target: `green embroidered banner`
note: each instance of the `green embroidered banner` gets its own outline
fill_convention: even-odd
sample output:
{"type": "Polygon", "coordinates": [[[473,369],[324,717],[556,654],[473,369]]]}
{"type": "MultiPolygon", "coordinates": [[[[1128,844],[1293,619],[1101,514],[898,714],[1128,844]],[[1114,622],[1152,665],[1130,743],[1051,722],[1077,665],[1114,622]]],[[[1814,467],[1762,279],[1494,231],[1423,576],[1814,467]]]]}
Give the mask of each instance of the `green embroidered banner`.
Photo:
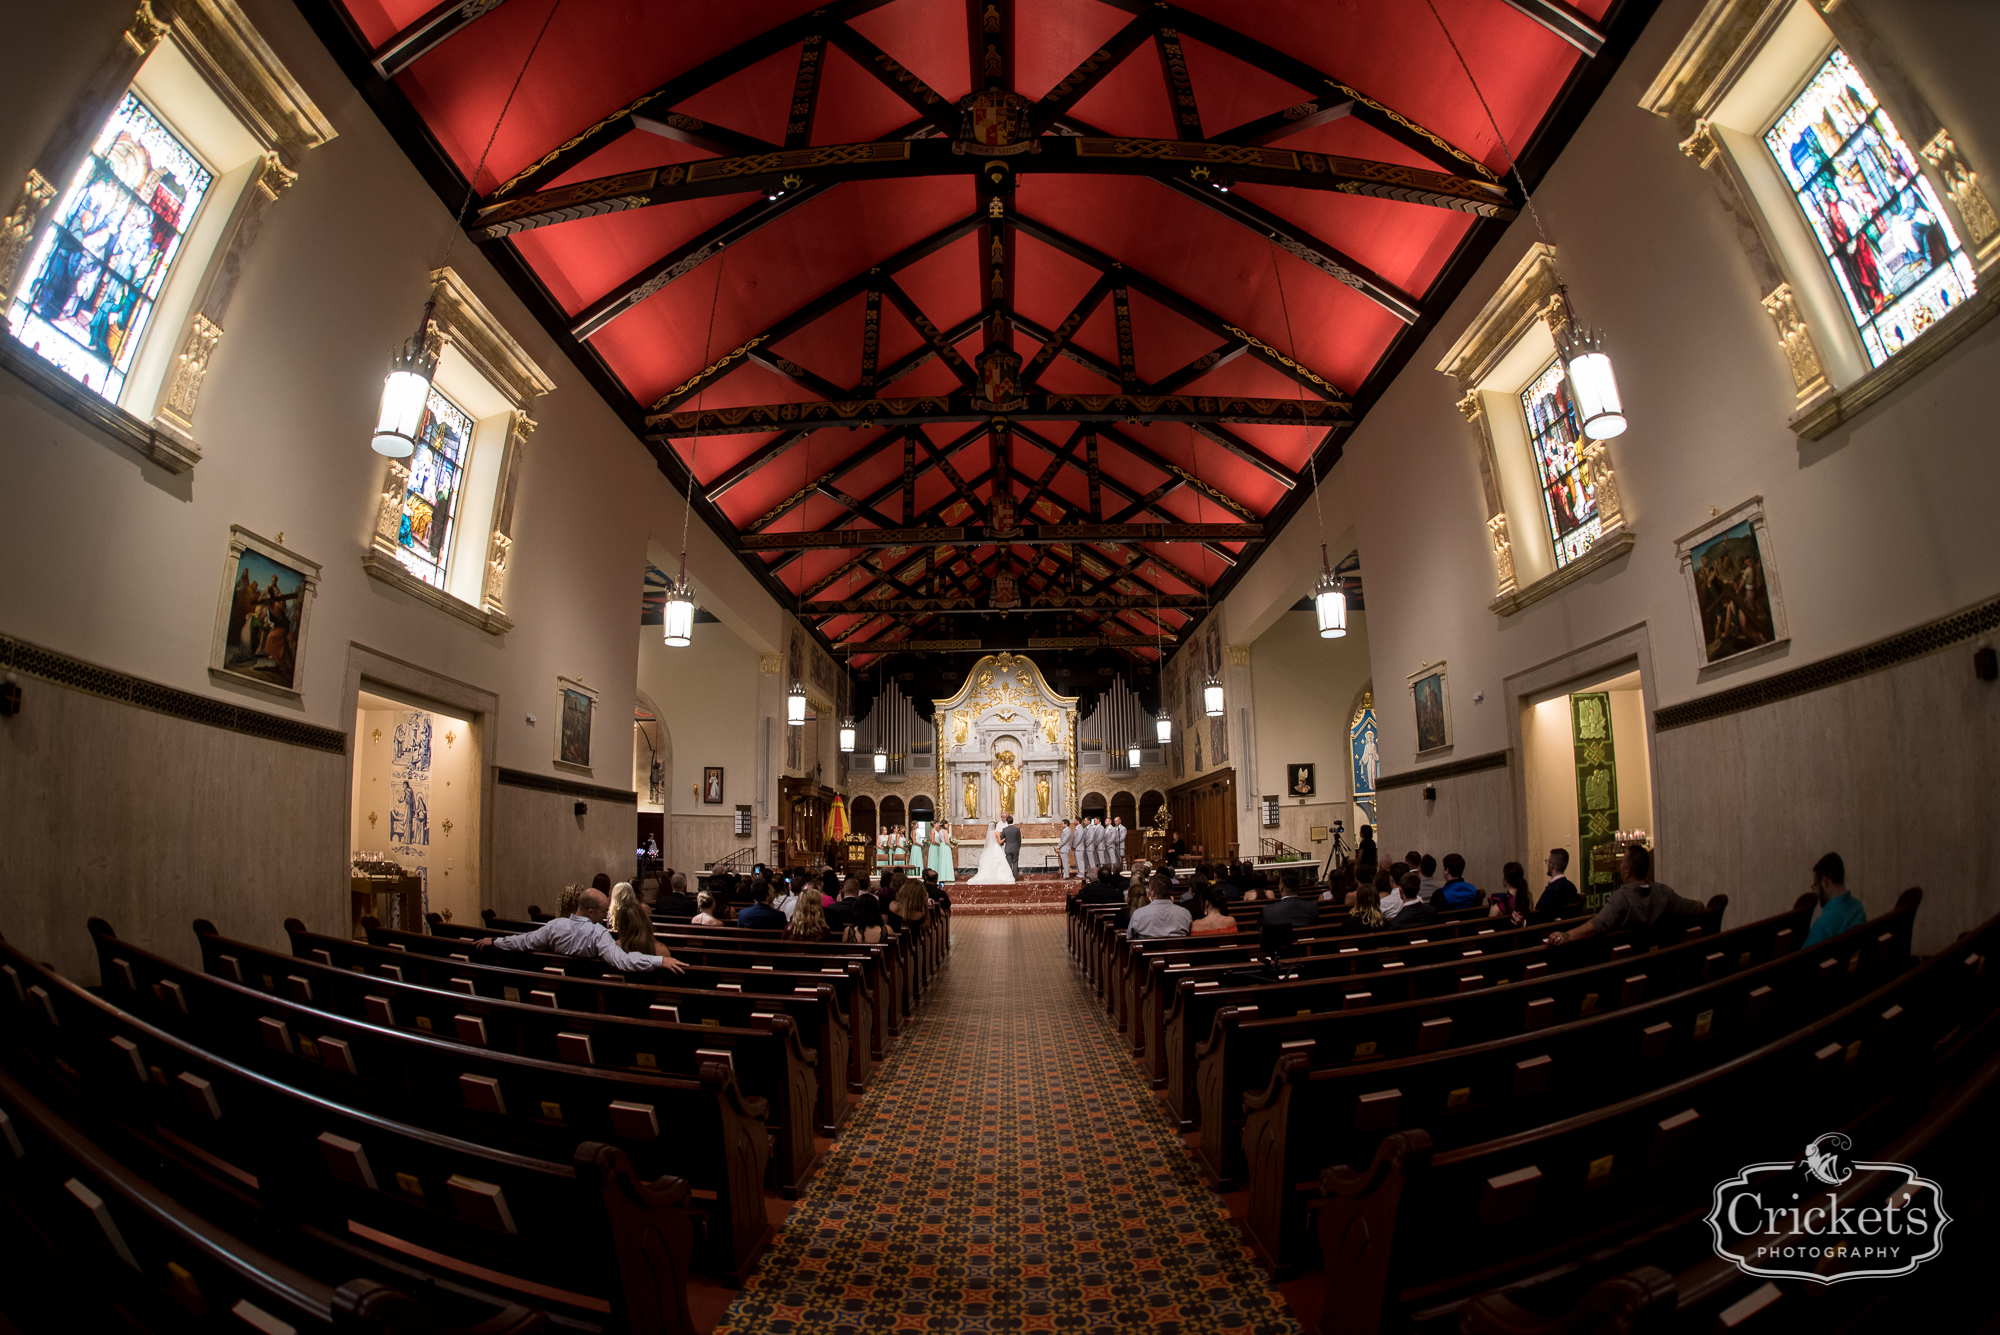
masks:
{"type": "Polygon", "coordinates": [[[1607,693],[1585,693],[1570,696],[1578,798],[1580,852],[1575,865],[1589,912],[1595,912],[1618,883],[1615,835],[1619,825],[1615,756],[1607,693]]]}

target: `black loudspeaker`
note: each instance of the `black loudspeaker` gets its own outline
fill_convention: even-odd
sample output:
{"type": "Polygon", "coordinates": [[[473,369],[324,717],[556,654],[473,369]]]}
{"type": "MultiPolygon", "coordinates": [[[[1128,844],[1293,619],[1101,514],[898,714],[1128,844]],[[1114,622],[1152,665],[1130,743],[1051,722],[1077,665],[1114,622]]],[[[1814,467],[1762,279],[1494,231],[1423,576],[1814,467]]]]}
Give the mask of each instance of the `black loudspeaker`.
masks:
{"type": "Polygon", "coordinates": [[[0,684],[0,716],[16,716],[21,710],[22,693],[18,684],[9,681],[0,684]]]}
{"type": "MultiPolygon", "coordinates": [[[[2000,658],[1994,647],[1989,646],[1976,649],[1974,656],[1975,675],[1982,681],[1993,681],[2000,676],[2000,658]]],[[[0,708],[0,712],[13,713],[18,707],[18,689],[10,686],[6,689],[14,692],[15,703],[13,708],[0,708]]]]}
{"type": "Polygon", "coordinates": [[[578,816],[584,816],[587,812],[587,803],[580,801],[575,803],[574,814],[578,816]]]}

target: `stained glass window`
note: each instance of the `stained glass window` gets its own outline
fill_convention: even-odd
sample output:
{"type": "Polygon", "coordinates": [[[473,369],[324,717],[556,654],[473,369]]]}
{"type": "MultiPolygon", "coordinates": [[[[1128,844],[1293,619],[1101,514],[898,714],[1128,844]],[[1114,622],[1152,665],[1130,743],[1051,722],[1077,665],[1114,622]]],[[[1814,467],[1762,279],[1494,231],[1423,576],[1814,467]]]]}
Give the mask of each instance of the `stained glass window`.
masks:
{"type": "Polygon", "coordinates": [[[34,276],[8,316],[12,335],[84,386],[116,402],[160,290],[214,176],[135,94],[128,93],[113,113],[67,191],[54,222],[42,240],[29,272],[34,276]]]}
{"type": "Polygon", "coordinates": [[[1878,366],[1974,292],[1974,273],[1933,191],[1898,132],[1844,52],[1837,48],[1764,137],[1819,240],[1860,331],[1872,364],[1878,366]]]}
{"type": "Polygon", "coordinates": [[[442,589],[445,585],[457,502],[474,429],[471,416],[432,387],[417,433],[399,525],[398,556],[407,569],[425,582],[442,589]]]}
{"type": "Polygon", "coordinates": [[[1587,478],[1580,449],[1583,440],[1579,417],[1559,358],[1545,369],[1520,393],[1558,568],[1584,555],[1602,533],[1593,486],[1587,478]]]}

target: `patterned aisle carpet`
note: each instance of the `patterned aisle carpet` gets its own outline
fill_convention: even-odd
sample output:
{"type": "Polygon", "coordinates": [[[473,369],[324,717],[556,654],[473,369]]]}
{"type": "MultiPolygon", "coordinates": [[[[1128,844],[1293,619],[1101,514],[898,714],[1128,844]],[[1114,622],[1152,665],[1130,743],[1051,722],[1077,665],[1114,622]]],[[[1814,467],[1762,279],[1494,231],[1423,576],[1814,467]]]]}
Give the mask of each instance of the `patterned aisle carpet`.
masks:
{"type": "Polygon", "coordinates": [[[955,923],[952,957],[755,1274],[726,1313],[718,1332],[852,1335],[880,1331],[976,1332],[1144,1330],[1158,1335],[1273,1334],[1302,1329],[1249,1253],[1220,1199],[1209,1190],[1069,959],[1060,917],[996,916],[955,923]]]}

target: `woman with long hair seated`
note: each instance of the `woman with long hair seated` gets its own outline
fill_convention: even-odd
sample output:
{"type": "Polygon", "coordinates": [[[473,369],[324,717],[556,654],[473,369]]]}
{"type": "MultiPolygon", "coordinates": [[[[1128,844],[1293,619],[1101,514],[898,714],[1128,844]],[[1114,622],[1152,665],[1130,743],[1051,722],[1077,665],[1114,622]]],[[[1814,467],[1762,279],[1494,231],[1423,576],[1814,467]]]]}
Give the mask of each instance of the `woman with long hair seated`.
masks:
{"type": "Polygon", "coordinates": [[[621,949],[635,955],[652,954],[661,959],[665,968],[674,972],[684,972],[687,966],[673,957],[667,949],[656,941],[650,911],[629,883],[619,882],[612,889],[608,924],[621,949]]]}
{"type": "Polygon", "coordinates": [[[825,941],[833,935],[825,917],[822,894],[818,889],[808,888],[799,893],[797,905],[785,933],[786,939],[813,942],[825,941]]]}
{"type": "Polygon", "coordinates": [[[718,909],[725,907],[718,904],[717,892],[705,889],[699,892],[696,897],[697,911],[691,921],[692,926],[725,926],[723,918],[718,914],[718,909]]]}
{"type": "Polygon", "coordinates": [[[896,894],[893,907],[894,916],[899,919],[903,930],[912,930],[923,924],[929,913],[928,897],[922,882],[904,877],[896,894]]]}
{"type": "Polygon", "coordinates": [[[1122,933],[1128,929],[1132,914],[1147,903],[1149,898],[1147,881],[1134,877],[1128,888],[1125,904],[1114,917],[1113,922],[1114,931],[1122,933]]]}
{"type": "Polygon", "coordinates": [[[1202,914],[1194,919],[1189,930],[1191,935],[1236,933],[1239,928],[1236,919],[1227,912],[1225,895],[1216,886],[1205,886],[1198,898],[1198,907],[1202,909],[1202,914]]]}
{"type": "Polygon", "coordinates": [[[1349,913],[1363,929],[1374,929],[1384,927],[1387,923],[1380,909],[1380,894],[1374,885],[1363,885],[1356,888],[1354,904],[1349,913]]]}
{"type": "Polygon", "coordinates": [[[852,943],[879,944],[885,939],[886,930],[878,899],[871,894],[861,894],[851,901],[854,906],[847,915],[847,924],[842,935],[843,941],[852,943]]]}
{"type": "Polygon", "coordinates": [[[1497,918],[1506,917],[1517,925],[1525,924],[1526,916],[1533,908],[1533,898],[1526,881],[1522,864],[1510,861],[1503,866],[1503,889],[1494,893],[1491,897],[1489,916],[1497,918]]]}

